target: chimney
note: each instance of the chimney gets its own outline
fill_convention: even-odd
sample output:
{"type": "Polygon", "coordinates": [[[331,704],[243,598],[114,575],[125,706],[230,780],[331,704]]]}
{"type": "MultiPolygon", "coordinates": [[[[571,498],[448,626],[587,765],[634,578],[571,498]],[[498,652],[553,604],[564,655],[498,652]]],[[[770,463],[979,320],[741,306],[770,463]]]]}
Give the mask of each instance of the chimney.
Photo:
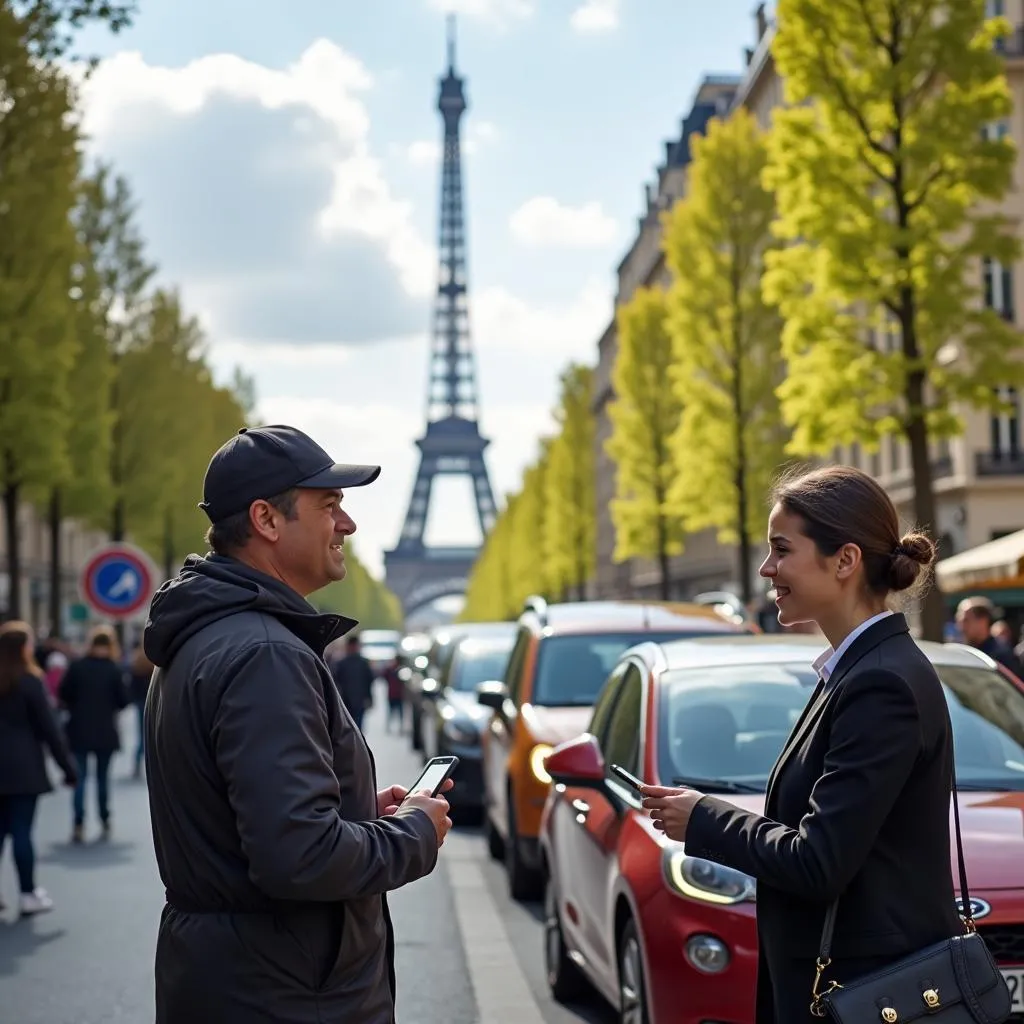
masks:
{"type": "Polygon", "coordinates": [[[757,35],[757,42],[760,42],[767,30],[767,19],[765,11],[765,2],[760,2],[755,11],[755,15],[757,35]]]}

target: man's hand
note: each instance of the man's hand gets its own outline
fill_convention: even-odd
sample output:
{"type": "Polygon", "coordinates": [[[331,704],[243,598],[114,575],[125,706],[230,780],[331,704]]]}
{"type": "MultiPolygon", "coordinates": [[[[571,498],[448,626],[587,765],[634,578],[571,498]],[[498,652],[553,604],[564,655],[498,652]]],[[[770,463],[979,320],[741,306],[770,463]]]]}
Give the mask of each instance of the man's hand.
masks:
{"type": "MultiPolygon", "coordinates": [[[[395,814],[403,800],[407,797],[408,792],[403,786],[395,785],[377,792],[377,800],[378,816],[381,817],[395,814]]],[[[441,788],[441,792],[446,792],[451,789],[455,782],[449,778],[441,788]]]]}
{"type": "Polygon", "coordinates": [[[392,815],[398,810],[398,806],[407,795],[407,791],[403,786],[395,785],[377,792],[377,811],[379,817],[392,815]]]}
{"type": "MultiPolygon", "coordinates": [[[[449,805],[447,799],[439,794],[437,797],[432,797],[429,790],[425,789],[408,796],[405,800],[403,806],[409,808],[415,808],[424,811],[434,824],[439,848],[443,844],[446,836],[452,825],[449,815],[449,805]]],[[[442,787],[441,792],[447,792],[453,786],[453,780],[449,779],[442,787]]]]}

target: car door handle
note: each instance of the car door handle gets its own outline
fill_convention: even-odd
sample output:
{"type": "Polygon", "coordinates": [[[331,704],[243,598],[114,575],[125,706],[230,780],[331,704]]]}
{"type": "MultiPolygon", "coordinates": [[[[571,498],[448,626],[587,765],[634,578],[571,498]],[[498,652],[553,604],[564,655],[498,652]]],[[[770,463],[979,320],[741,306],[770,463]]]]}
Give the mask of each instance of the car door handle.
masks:
{"type": "Polygon", "coordinates": [[[582,823],[581,819],[585,819],[591,809],[589,804],[583,800],[579,799],[573,799],[570,804],[577,813],[577,820],[582,823]]]}

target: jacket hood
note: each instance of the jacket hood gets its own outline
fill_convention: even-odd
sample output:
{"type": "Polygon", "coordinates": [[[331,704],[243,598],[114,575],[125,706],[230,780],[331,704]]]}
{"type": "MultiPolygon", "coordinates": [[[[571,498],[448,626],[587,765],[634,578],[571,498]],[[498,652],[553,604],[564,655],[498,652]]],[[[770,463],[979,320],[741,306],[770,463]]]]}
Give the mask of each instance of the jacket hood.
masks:
{"type": "Polygon", "coordinates": [[[204,557],[189,555],[178,575],[161,586],[153,599],[143,637],[143,647],[148,658],[158,667],[166,667],[174,655],[191,636],[212,623],[243,611],[258,611],[273,616],[320,656],[328,644],[353,628],[358,621],[340,615],[321,613],[284,583],[235,559],[213,554],[204,557]]]}

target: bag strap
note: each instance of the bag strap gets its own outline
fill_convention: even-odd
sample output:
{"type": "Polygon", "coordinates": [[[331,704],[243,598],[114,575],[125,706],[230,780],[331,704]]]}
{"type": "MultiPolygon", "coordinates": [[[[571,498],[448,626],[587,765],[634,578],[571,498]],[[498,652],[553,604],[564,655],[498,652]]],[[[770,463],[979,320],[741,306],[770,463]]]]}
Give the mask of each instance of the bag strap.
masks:
{"type": "MultiPolygon", "coordinates": [[[[956,783],[955,757],[953,759],[951,790],[959,874],[961,902],[963,909],[962,916],[966,932],[975,932],[975,927],[968,887],[967,875],[962,842],[958,800],[958,791],[956,783]]],[[[837,897],[828,907],[824,921],[817,964],[820,972],[830,963],[830,953],[839,901],[837,897]]]]}

